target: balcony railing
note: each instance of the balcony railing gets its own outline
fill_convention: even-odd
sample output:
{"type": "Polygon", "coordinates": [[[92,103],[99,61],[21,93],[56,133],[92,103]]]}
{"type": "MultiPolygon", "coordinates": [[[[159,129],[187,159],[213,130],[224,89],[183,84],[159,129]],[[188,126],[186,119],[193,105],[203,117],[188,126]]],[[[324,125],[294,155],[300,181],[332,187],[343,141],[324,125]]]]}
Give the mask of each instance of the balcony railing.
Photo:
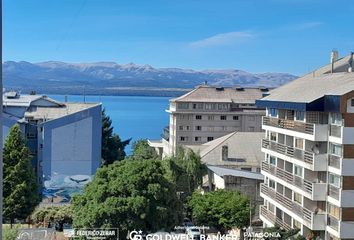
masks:
{"type": "Polygon", "coordinates": [[[330,215],[328,215],[327,223],[328,225],[329,226],[334,229],[338,231],[339,223],[338,219],[337,219],[334,217],[330,215]]]}
{"type": "Polygon", "coordinates": [[[340,169],[340,161],[341,157],[334,155],[330,154],[329,157],[329,166],[334,167],[338,169],[340,169]]]}
{"type": "Polygon", "coordinates": [[[286,223],[281,219],[277,217],[270,211],[265,207],[267,206],[261,206],[261,210],[260,212],[262,216],[275,225],[281,227],[286,230],[290,230],[291,228],[291,226],[286,223]]]}
{"type": "Polygon", "coordinates": [[[328,195],[333,198],[337,200],[339,200],[339,197],[340,189],[332,185],[328,185],[328,195]]]}
{"type": "Polygon", "coordinates": [[[316,155],[312,152],[299,149],[289,146],[266,139],[262,139],[262,147],[276,152],[287,156],[304,162],[313,165],[316,155]]]}
{"type": "Polygon", "coordinates": [[[269,117],[265,116],[264,118],[263,116],[263,125],[265,125],[279,128],[291,130],[304,133],[313,135],[314,133],[314,125],[313,123],[309,123],[291,120],[282,119],[278,118],[269,117]]]}
{"type": "Polygon", "coordinates": [[[261,193],[269,197],[274,200],[279,204],[298,215],[300,217],[304,219],[310,223],[310,224],[313,223],[314,217],[316,213],[310,210],[305,208],[288,198],[272,189],[264,184],[261,184],[261,193]],[[275,199],[274,197],[275,194],[275,199]]]}
{"type": "Polygon", "coordinates": [[[297,176],[293,175],[293,174],[275,166],[265,162],[262,162],[261,169],[262,170],[271,174],[281,179],[290,184],[298,187],[311,194],[313,193],[313,183],[312,183],[297,176]]]}
{"type": "Polygon", "coordinates": [[[335,136],[333,137],[341,138],[342,132],[341,134],[342,130],[342,127],[338,125],[330,125],[330,136],[335,136]]]}

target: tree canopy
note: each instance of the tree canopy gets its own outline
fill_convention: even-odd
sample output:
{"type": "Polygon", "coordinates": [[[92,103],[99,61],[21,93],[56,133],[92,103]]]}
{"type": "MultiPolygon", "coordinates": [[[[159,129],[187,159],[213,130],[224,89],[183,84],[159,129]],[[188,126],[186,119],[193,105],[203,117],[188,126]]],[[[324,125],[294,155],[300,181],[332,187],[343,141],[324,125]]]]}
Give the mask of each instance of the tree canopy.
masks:
{"type": "Polygon", "coordinates": [[[37,184],[35,173],[31,163],[32,157],[29,150],[26,146],[19,127],[18,125],[14,125],[10,130],[3,149],[4,173],[4,184],[3,188],[4,200],[4,208],[3,213],[4,219],[13,223],[15,219],[22,220],[26,219],[31,213],[40,200],[38,182],[37,184]]]}
{"type": "Polygon", "coordinates": [[[114,129],[112,125],[112,121],[108,115],[106,113],[104,109],[102,111],[102,150],[101,154],[102,160],[102,165],[106,165],[111,164],[115,161],[119,161],[124,159],[126,155],[125,151],[125,147],[130,143],[131,139],[126,140],[122,141],[118,135],[113,132],[114,129]]]}
{"type": "Polygon", "coordinates": [[[158,159],[160,158],[155,150],[155,149],[150,146],[149,145],[147,140],[146,139],[142,139],[133,143],[132,150],[133,150],[131,158],[134,159],[142,160],[145,159],[145,160],[152,159],[158,159]]]}
{"type": "Polygon", "coordinates": [[[62,206],[53,206],[37,208],[34,211],[31,216],[31,218],[34,222],[34,223],[43,225],[46,227],[48,227],[44,225],[51,223],[56,224],[59,231],[63,231],[63,225],[66,223],[71,224],[72,222],[72,209],[70,205],[64,205],[62,206]]]}
{"type": "Polygon", "coordinates": [[[180,202],[176,194],[175,185],[165,177],[165,170],[162,166],[161,161],[153,160],[124,160],[102,168],[98,170],[92,182],[87,185],[83,194],[73,198],[73,222],[75,227],[118,227],[123,237],[130,230],[137,229],[155,231],[161,229],[169,229],[177,224],[181,219],[180,202]]]}
{"type": "Polygon", "coordinates": [[[242,228],[248,225],[249,221],[249,210],[250,212],[249,200],[248,198],[235,191],[218,190],[213,192],[208,192],[203,194],[199,192],[194,192],[188,204],[191,211],[193,220],[199,225],[213,226],[220,231],[223,232],[234,227],[242,228]]]}

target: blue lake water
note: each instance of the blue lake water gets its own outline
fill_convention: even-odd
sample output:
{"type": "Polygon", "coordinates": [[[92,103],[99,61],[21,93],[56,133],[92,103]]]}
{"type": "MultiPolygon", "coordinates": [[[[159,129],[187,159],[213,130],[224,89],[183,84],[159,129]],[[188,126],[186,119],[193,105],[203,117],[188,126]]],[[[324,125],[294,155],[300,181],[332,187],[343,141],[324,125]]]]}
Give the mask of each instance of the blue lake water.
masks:
{"type": "MultiPolygon", "coordinates": [[[[102,102],[103,106],[106,110],[106,113],[110,116],[114,128],[114,132],[120,136],[122,140],[132,138],[131,143],[140,139],[160,139],[163,127],[168,125],[169,121],[169,115],[165,111],[168,107],[169,102],[167,97],[150,97],[128,96],[86,96],[86,102],[102,102]]],[[[84,102],[84,96],[72,95],[67,95],[68,102],[84,102]]],[[[59,101],[65,101],[65,95],[47,95],[50,97],[59,101]]],[[[131,152],[131,144],[125,149],[128,154],[131,152]]]]}

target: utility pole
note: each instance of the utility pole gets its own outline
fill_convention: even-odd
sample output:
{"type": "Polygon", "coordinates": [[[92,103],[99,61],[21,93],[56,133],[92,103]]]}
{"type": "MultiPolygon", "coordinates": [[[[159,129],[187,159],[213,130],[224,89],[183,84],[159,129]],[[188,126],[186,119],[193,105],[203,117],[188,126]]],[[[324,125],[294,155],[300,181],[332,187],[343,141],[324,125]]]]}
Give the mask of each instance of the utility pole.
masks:
{"type": "Polygon", "coordinates": [[[3,84],[2,63],[2,34],[2,0],[0,0],[0,89],[1,93],[0,102],[0,188],[1,186],[0,193],[0,240],[2,240],[3,229],[2,225],[3,221],[3,84]]]}

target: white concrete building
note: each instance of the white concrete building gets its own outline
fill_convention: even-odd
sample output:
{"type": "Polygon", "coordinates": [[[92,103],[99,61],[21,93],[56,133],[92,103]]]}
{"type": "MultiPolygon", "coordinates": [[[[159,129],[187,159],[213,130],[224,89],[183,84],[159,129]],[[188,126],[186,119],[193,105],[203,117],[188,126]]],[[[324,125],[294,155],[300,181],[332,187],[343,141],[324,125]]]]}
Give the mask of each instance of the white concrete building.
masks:
{"type": "Polygon", "coordinates": [[[265,226],[277,225],[286,229],[299,228],[302,235],[307,236],[311,234],[322,239],[354,239],[354,90],[353,55],[337,60],[333,54],[332,63],[272,91],[269,96],[257,101],[257,105],[267,109],[267,116],[263,117],[263,123],[262,127],[266,132],[262,144],[262,150],[265,154],[265,158],[262,164],[261,172],[265,177],[265,182],[261,187],[261,195],[264,199],[264,204],[261,208],[261,218],[265,226]]]}
{"type": "Polygon", "coordinates": [[[154,147],[163,156],[168,156],[174,154],[178,145],[199,145],[223,136],[235,131],[242,132],[261,132],[261,119],[265,114],[265,109],[257,108],[255,104],[256,100],[266,96],[269,90],[266,88],[247,88],[237,87],[233,88],[215,87],[207,85],[202,85],[180,97],[170,100],[170,106],[167,111],[170,115],[170,122],[169,127],[164,129],[163,139],[160,141],[150,141],[150,145],[154,147]]]}

